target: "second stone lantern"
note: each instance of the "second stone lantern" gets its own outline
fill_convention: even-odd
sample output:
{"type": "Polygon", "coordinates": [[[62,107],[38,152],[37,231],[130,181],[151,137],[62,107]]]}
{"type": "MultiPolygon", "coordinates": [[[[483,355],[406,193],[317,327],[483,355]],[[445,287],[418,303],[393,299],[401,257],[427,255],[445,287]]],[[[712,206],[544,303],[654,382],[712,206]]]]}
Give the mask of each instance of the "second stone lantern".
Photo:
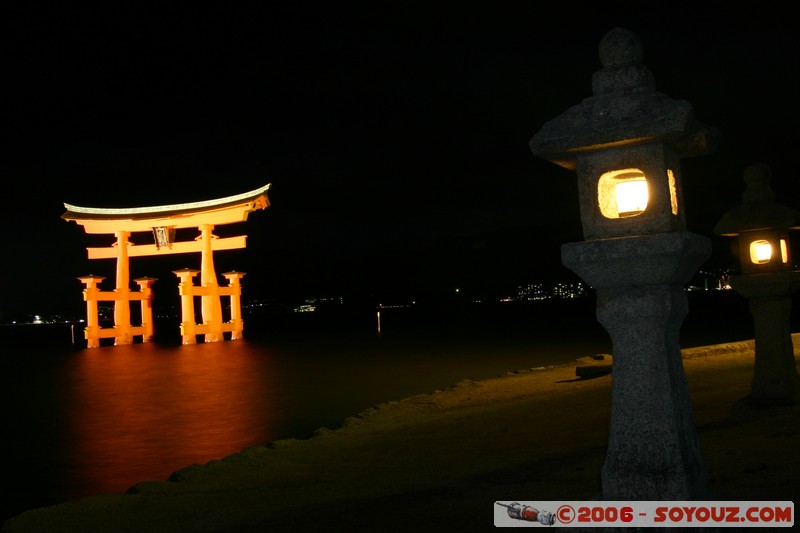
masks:
{"type": "Polygon", "coordinates": [[[745,168],[743,175],[746,189],[742,196],[743,204],[725,213],[714,228],[716,234],[738,238],[742,274],[731,279],[732,288],[748,299],[755,329],[755,358],[751,393],[746,402],[757,406],[794,405],[800,401],[800,378],[797,371],[790,326],[792,295],[800,289],[800,271],[793,270],[789,230],[800,230],[800,212],[775,201],[775,194],[771,186],[772,170],[767,164],[755,163],[745,168]]]}
{"type": "Polygon", "coordinates": [[[545,124],[529,143],[533,154],[576,172],[584,241],[562,245],[561,261],[597,291],[597,319],[609,333],[612,343],[612,401],[608,448],[602,472],[602,498],[618,500],[694,500],[706,493],[707,472],[699,445],[680,352],[679,331],[688,309],[684,285],[712,252],[709,239],[687,231],[681,185],[680,159],[713,152],[719,136],[716,130],[696,121],[691,104],[657,93],[653,75],[642,63],[643,49],[637,34],[619,27],[604,35],[598,48],[602,68],[592,76],[592,96],[545,124]]]}

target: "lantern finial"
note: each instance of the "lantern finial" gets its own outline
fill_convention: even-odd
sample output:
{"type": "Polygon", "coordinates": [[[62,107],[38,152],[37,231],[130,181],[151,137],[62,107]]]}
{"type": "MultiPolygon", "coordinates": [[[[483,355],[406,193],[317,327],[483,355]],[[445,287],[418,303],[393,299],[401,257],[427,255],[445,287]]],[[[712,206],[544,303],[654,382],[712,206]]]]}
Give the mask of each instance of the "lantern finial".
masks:
{"type": "Polygon", "coordinates": [[[746,185],[746,190],[742,193],[743,204],[732,209],[725,213],[714,227],[714,233],[723,236],[736,236],[744,232],[768,229],[800,229],[800,212],[792,208],[776,202],[774,192],[770,185],[772,174],[771,167],[763,163],[754,163],[744,168],[743,179],[746,185]]]}
{"type": "Polygon", "coordinates": [[[743,179],[747,186],[742,195],[743,203],[750,204],[764,202],[771,202],[775,200],[775,194],[770,185],[772,177],[771,167],[763,163],[754,163],[745,168],[743,175],[743,179]]]}
{"type": "Polygon", "coordinates": [[[611,68],[634,64],[641,64],[643,57],[643,47],[641,41],[637,35],[629,30],[622,28],[615,28],[606,34],[602,39],[599,45],[599,56],[602,66],[606,68],[611,68]]]}
{"type": "Polygon", "coordinates": [[[595,96],[620,92],[655,89],[655,80],[653,74],[642,64],[643,54],[643,46],[639,37],[632,31],[622,28],[615,28],[606,34],[602,39],[599,45],[599,57],[603,68],[599,71],[595,72],[592,79],[592,87],[595,96]]]}

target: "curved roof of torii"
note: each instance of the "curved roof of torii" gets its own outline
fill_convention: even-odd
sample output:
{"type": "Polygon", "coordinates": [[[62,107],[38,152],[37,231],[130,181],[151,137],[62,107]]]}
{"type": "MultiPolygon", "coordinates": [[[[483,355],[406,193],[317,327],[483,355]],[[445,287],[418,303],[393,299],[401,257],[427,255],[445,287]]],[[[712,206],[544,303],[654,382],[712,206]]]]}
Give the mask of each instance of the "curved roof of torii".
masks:
{"type": "Polygon", "coordinates": [[[249,213],[258,209],[264,209],[269,206],[269,200],[266,194],[272,184],[268,184],[257,189],[237,195],[205,201],[147,207],[125,208],[102,208],[84,207],[63,203],[67,211],[60,217],[84,226],[86,233],[113,233],[117,231],[151,231],[155,227],[185,228],[198,226],[202,224],[220,225],[246,221],[249,213]]]}

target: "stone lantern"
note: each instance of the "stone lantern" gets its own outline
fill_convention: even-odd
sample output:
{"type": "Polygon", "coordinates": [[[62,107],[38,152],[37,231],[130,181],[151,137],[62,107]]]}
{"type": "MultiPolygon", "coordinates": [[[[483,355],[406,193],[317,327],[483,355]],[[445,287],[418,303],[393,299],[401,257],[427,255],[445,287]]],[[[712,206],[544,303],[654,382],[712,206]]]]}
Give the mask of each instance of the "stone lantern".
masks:
{"type": "Polygon", "coordinates": [[[619,27],[604,35],[598,48],[602,67],[592,78],[593,95],[544,125],[529,143],[533,154],[576,172],[584,241],[562,245],[561,261],[597,291],[597,318],[610,335],[612,343],[612,400],[608,450],[602,472],[603,498],[621,500],[691,500],[705,493],[707,472],[699,446],[680,352],[679,331],[688,309],[684,285],[711,253],[710,240],[687,231],[681,187],[680,159],[713,152],[718,138],[717,131],[696,121],[691,104],[670,98],[656,91],[653,74],[642,64],[642,45],[636,34],[619,27]]]}
{"type": "Polygon", "coordinates": [[[747,167],[743,174],[746,189],[742,196],[744,204],[724,214],[713,230],[717,235],[738,237],[742,275],[731,278],[732,288],[749,300],[749,307],[754,320],[755,344],[754,373],[749,401],[757,405],[787,405],[797,403],[800,395],[800,380],[797,372],[791,335],[790,316],[792,306],[791,295],[800,288],[800,271],[792,271],[792,263],[789,230],[800,230],[800,212],[776,202],[770,183],[772,176],[770,167],[760,162],[747,167]]]}

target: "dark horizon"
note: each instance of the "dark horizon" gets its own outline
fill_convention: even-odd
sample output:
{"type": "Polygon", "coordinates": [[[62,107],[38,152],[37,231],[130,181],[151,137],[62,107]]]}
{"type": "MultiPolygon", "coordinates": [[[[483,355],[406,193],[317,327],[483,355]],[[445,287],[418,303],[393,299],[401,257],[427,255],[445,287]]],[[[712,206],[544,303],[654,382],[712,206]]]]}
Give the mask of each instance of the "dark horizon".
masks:
{"type": "MultiPolygon", "coordinates": [[[[721,4],[644,6],[634,3],[616,8],[587,4],[542,17],[535,6],[371,9],[270,7],[190,11],[75,7],[44,10],[16,6],[9,17],[8,124],[4,142],[11,154],[0,163],[7,199],[0,216],[6,229],[0,316],[82,304],[79,276],[97,274],[114,283],[114,260],[87,260],[85,247],[97,244],[78,227],[61,219],[65,203],[98,207],[129,207],[205,200],[242,193],[272,182],[270,207],[217,232],[248,235],[247,249],[215,254],[216,271],[241,270],[246,298],[348,296],[357,298],[444,297],[457,287],[476,295],[499,295],[525,283],[578,279],[560,263],[560,245],[582,239],[575,174],[532,155],[527,143],[543,124],[591,95],[591,75],[600,68],[596,47],[604,34],[618,25],[633,29],[643,41],[645,66],[654,74],[657,90],[672,98],[688,100],[700,121],[721,131],[721,142],[713,154],[681,161],[688,230],[710,238],[715,251],[702,269],[738,268],[734,239],[713,236],[713,226],[725,212],[741,203],[743,168],[756,161],[771,165],[777,201],[800,208],[800,184],[793,155],[800,89],[797,36],[790,15],[762,4],[740,13],[721,4]]],[[[173,294],[178,284],[171,270],[199,267],[199,256],[132,260],[131,276],[158,276],[157,294],[173,294]]]]}
{"type": "MultiPolygon", "coordinates": [[[[558,300],[583,299],[595,301],[595,291],[576,275],[571,273],[571,277],[533,280],[518,284],[495,284],[488,288],[471,285],[455,285],[437,289],[409,291],[402,287],[377,293],[350,291],[345,288],[327,291],[295,291],[267,294],[255,292],[244,282],[242,296],[242,307],[246,314],[258,314],[258,308],[271,314],[290,313],[301,305],[310,304],[320,309],[343,309],[376,310],[382,307],[405,306],[430,309],[434,308],[451,309],[468,306],[494,306],[512,303],[535,306],[540,305],[542,300],[558,300]],[[583,294],[566,295],[554,293],[556,286],[569,286],[583,294]],[[538,297],[529,294],[533,287],[544,293],[538,297]]],[[[32,321],[36,315],[46,321],[81,320],[86,318],[86,305],[82,298],[82,286],[77,280],[71,299],[55,301],[38,307],[6,312],[0,315],[0,324],[25,323],[32,321]]],[[[161,284],[157,281],[153,286],[154,295],[153,306],[154,313],[163,317],[169,315],[178,317],[180,313],[180,297],[178,293],[178,280],[173,275],[165,277],[165,283],[161,284]]],[[[724,275],[737,273],[733,268],[711,271],[701,268],[685,287],[688,293],[705,292],[718,292],[724,275]]],[[[100,302],[101,316],[113,314],[113,301],[100,302]]],[[[113,290],[113,272],[103,284],[106,290],[113,290]]],[[[134,301],[129,304],[134,315],[138,318],[138,303],[134,301]]],[[[227,316],[228,302],[223,297],[223,307],[227,316]]],[[[736,292],[730,289],[721,292],[736,292]]],[[[223,279],[219,285],[226,285],[223,279]]]]}

